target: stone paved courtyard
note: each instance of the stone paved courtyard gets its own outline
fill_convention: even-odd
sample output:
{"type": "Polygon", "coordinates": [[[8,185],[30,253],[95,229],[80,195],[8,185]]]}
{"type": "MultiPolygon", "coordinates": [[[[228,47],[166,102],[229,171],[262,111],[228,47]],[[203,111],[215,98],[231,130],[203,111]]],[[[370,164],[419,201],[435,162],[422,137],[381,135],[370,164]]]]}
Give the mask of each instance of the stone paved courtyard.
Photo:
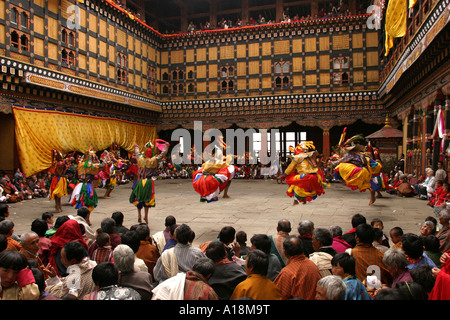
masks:
{"type": "MultiPolygon", "coordinates": [[[[350,221],[353,214],[358,213],[365,215],[369,223],[372,218],[380,218],[384,221],[386,235],[392,227],[399,226],[406,232],[419,233],[419,225],[428,215],[434,215],[433,210],[426,205],[427,201],[411,198],[402,198],[382,192],[383,198],[377,199],[374,205],[368,207],[369,193],[354,191],[336,182],[326,189],[325,194],[305,205],[292,205],[293,200],[286,195],[287,184],[278,184],[273,180],[250,180],[234,179],[229,190],[230,198],[211,203],[199,203],[199,195],[193,190],[191,179],[168,179],[155,181],[156,195],[156,207],[150,209],[149,224],[152,234],[164,228],[164,220],[167,215],[174,215],[177,219],[177,223],[186,223],[196,232],[194,246],[216,238],[221,228],[230,225],[238,231],[243,229],[247,234],[249,240],[254,233],[275,234],[278,220],[285,218],[290,220],[293,227],[292,234],[298,234],[297,229],[299,221],[306,219],[313,221],[316,227],[328,227],[332,225],[340,225],[345,232],[352,228],[350,221]]],[[[113,211],[122,211],[125,216],[124,226],[129,227],[137,222],[137,209],[128,201],[132,183],[116,186],[109,199],[103,199],[104,189],[97,189],[99,200],[98,207],[91,213],[91,222],[94,230],[98,228],[102,219],[110,217],[113,211]]],[[[10,218],[15,224],[15,233],[20,234],[29,230],[32,221],[46,211],[54,211],[54,202],[46,198],[39,198],[10,205],[10,218]]],[[[64,197],[63,213],[55,213],[55,218],[65,214],[76,215],[76,210],[68,204],[69,197],[64,197]]]]}

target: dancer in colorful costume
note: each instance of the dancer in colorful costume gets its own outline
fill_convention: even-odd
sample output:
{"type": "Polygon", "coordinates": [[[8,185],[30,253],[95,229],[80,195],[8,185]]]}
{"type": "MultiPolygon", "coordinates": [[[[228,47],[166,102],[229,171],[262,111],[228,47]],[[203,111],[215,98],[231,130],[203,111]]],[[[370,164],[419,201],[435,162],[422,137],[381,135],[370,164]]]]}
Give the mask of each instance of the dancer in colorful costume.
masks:
{"type": "Polygon", "coordinates": [[[289,156],[292,160],[284,172],[285,180],[289,187],[287,191],[287,195],[294,198],[294,206],[301,202],[305,204],[315,199],[319,196],[325,193],[324,186],[327,186],[324,180],[324,173],[319,167],[316,158],[318,154],[312,141],[307,141],[301,143],[294,148],[290,145],[290,150],[295,154],[289,156]]]}
{"type": "Polygon", "coordinates": [[[98,203],[98,199],[96,191],[93,182],[98,179],[99,167],[99,160],[91,146],[88,152],[86,152],[82,159],[78,164],[78,169],[77,167],[79,181],[73,190],[72,195],[70,200],[70,204],[76,209],[85,206],[92,212],[98,203]]]}
{"type": "Polygon", "coordinates": [[[101,156],[101,165],[102,169],[100,170],[98,175],[101,180],[100,184],[100,188],[101,187],[106,189],[104,196],[105,199],[109,198],[112,191],[115,187],[117,183],[115,169],[115,165],[117,161],[113,153],[111,153],[106,150],[105,149],[101,156]]]}
{"type": "Polygon", "coordinates": [[[234,177],[237,168],[233,165],[229,164],[231,161],[231,157],[224,158],[220,150],[213,160],[209,160],[203,164],[200,168],[193,173],[193,186],[196,192],[200,194],[200,202],[208,202],[217,201],[220,193],[224,191],[223,198],[229,198],[228,191],[231,181],[234,177]]]}
{"type": "Polygon", "coordinates": [[[53,149],[52,152],[52,166],[54,173],[51,183],[49,193],[49,200],[55,200],[55,206],[56,212],[62,212],[61,198],[68,195],[67,186],[67,182],[65,176],[66,166],[62,155],[60,151],[53,149]]]}
{"type": "Polygon", "coordinates": [[[366,140],[360,135],[356,135],[345,141],[346,128],[345,128],[339,144],[341,150],[344,154],[340,159],[331,162],[335,169],[335,173],[337,180],[342,179],[349,188],[362,192],[369,190],[371,194],[369,205],[371,205],[376,201],[375,192],[372,188],[371,181],[372,175],[377,175],[381,170],[381,165],[363,153],[367,144],[366,140]]]}
{"type": "Polygon", "coordinates": [[[377,193],[376,198],[382,198],[381,191],[386,191],[390,189],[387,176],[382,172],[382,164],[379,152],[379,149],[375,146],[369,141],[366,150],[365,154],[378,163],[380,167],[374,172],[379,172],[373,174],[371,180],[372,190],[377,193]]]}
{"type": "Polygon", "coordinates": [[[154,145],[150,142],[145,144],[143,152],[141,154],[138,144],[135,145],[135,156],[137,160],[138,170],[138,178],[132,188],[132,192],[129,199],[129,202],[134,204],[137,208],[138,212],[138,222],[142,223],[142,217],[141,212],[144,207],[144,220],[148,225],[148,216],[149,208],[155,206],[155,194],[154,183],[152,177],[159,163],[167,154],[169,147],[169,143],[157,138],[154,145]]]}

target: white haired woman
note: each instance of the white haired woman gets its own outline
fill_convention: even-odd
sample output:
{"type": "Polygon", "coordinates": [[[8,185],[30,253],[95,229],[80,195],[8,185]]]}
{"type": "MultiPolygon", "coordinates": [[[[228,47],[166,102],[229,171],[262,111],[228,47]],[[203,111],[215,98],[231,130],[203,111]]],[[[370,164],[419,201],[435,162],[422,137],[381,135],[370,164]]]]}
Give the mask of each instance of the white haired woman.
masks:
{"type": "Polygon", "coordinates": [[[124,287],[129,287],[134,289],[139,292],[141,296],[141,300],[151,300],[153,287],[152,282],[152,276],[150,273],[142,271],[138,271],[134,269],[135,256],[134,252],[129,246],[124,244],[120,244],[114,249],[113,254],[114,263],[117,267],[120,273],[119,282],[119,286],[124,287]]]}

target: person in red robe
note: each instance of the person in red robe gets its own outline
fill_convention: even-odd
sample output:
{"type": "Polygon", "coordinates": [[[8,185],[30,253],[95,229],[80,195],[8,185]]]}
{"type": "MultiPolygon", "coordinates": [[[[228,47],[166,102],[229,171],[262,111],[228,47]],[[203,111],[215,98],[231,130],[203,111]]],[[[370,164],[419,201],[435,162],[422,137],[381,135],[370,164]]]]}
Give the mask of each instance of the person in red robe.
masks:
{"type": "Polygon", "coordinates": [[[429,300],[450,300],[450,249],[441,256],[440,260],[442,264],[442,269],[433,268],[433,273],[436,277],[435,284],[429,296],[429,300]]]}

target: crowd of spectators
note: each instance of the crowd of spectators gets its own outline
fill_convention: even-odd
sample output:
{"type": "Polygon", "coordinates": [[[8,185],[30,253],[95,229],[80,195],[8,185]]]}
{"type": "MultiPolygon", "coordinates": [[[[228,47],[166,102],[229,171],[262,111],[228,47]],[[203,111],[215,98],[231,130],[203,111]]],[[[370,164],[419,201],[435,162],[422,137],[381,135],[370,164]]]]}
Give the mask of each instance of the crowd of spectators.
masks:
{"type": "MultiPolygon", "coordinates": [[[[223,18],[218,21],[216,26],[212,26],[210,22],[200,23],[197,25],[191,20],[188,26],[186,32],[191,34],[200,31],[219,29],[239,28],[246,26],[254,26],[279,23],[291,23],[317,19],[323,19],[335,17],[343,17],[352,15],[346,4],[336,5],[330,2],[328,8],[322,7],[317,14],[313,15],[309,14],[306,15],[292,14],[288,6],[283,13],[283,17],[277,21],[274,19],[268,19],[261,13],[256,16],[251,16],[245,25],[239,17],[234,21],[231,19],[223,18]]],[[[358,13],[365,13],[362,7],[358,7],[358,13]]],[[[176,33],[173,30],[172,33],[176,33]]],[[[181,30],[179,33],[183,33],[181,30]]]]}
{"type": "Polygon", "coordinates": [[[14,223],[8,219],[8,205],[2,204],[0,208],[0,273],[2,289],[0,296],[2,300],[435,300],[448,299],[450,236],[450,213],[443,209],[438,220],[428,217],[417,233],[404,233],[399,225],[386,233],[381,219],[366,220],[363,214],[355,214],[351,219],[352,228],[344,233],[340,226],[315,226],[312,220],[300,220],[296,232],[288,219],[281,219],[270,234],[252,234],[247,247],[247,235],[245,230],[236,230],[231,226],[223,226],[216,238],[194,246],[195,232],[188,224],[178,222],[175,216],[170,215],[165,218],[164,227],[152,229],[146,223],[124,226],[122,212],[113,212],[110,218],[103,219],[95,232],[87,232],[90,211],[84,207],[78,209],[76,217],[60,216],[54,222],[52,214],[47,212],[31,223],[30,230],[21,235],[14,234],[14,223]]]}

